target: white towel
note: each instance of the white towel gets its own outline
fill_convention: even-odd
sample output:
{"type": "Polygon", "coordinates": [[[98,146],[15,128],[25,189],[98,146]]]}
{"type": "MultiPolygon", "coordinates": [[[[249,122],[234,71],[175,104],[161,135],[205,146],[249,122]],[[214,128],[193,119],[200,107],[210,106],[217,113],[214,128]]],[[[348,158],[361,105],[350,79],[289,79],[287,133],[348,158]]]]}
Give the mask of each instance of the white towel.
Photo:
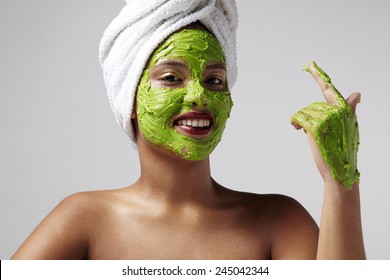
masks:
{"type": "Polygon", "coordinates": [[[141,75],[150,55],[167,37],[182,27],[198,20],[209,29],[221,44],[224,52],[226,62],[228,83],[231,88],[235,82],[237,74],[236,55],[236,33],[238,18],[235,0],[126,0],[127,4],[120,13],[111,23],[105,31],[100,43],[99,58],[103,70],[105,83],[109,100],[117,120],[129,137],[134,141],[134,133],[131,126],[131,116],[134,98],[141,75]]]}

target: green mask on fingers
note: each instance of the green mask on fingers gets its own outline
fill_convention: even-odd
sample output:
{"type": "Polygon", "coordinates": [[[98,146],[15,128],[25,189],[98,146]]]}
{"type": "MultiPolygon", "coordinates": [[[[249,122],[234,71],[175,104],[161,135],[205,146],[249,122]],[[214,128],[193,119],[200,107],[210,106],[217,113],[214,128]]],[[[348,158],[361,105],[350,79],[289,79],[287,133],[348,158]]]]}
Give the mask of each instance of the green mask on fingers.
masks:
{"type": "MultiPolygon", "coordinates": [[[[339,106],[332,105],[325,102],[315,102],[293,115],[291,119],[291,123],[297,123],[309,133],[313,137],[321,152],[322,156],[332,172],[333,178],[340,184],[347,189],[351,189],[354,184],[359,182],[360,174],[357,168],[357,155],[359,144],[359,132],[357,118],[355,113],[337,89],[333,85],[329,76],[319,67],[313,62],[314,68],[320,77],[332,88],[339,106]]],[[[303,69],[309,72],[308,65],[303,69]]]]}

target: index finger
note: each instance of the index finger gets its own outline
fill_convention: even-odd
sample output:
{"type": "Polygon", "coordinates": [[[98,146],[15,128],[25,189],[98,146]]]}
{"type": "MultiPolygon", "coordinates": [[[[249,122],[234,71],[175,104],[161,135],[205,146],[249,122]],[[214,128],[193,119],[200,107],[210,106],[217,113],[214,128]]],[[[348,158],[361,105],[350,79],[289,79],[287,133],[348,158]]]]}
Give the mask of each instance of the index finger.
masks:
{"type": "Polygon", "coordinates": [[[313,77],[316,81],[317,83],[320,87],[326,100],[329,104],[341,107],[345,107],[346,106],[346,102],[344,98],[338,90],[333,85],[329,76],[313,61],[309,64],[309,65],[304,68],[304,70],[310,72],[313,77]]]}

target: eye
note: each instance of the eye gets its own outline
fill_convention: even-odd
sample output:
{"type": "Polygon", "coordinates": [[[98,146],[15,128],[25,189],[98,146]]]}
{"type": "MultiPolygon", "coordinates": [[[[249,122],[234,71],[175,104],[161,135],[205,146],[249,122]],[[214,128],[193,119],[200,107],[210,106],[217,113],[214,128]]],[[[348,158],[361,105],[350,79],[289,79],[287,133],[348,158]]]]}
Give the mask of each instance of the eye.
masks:
{"type": "Polygon", "coordinates": [[[207,83],[215,85],[219,85],[223,83],[222,82],[219,78],[213,77],[209,78],[206,80],[206,84],[207,83]]]}
{"type": "Polygon", "coordinates": [[[166,74],[158,79],[166,84],[170,84],[174,85],[178,84],[183,81],[181,78],[176,75],[169,73],[170,74],[166,74]]]}
{"type": "Polygon", "coordinates": [[[219,77],[215,76],[210,76],[212,77],[208,77],[205,81],[205,85],[211,89],[214,90],[221,90],[225,89],[225,80],[219,77]]]}

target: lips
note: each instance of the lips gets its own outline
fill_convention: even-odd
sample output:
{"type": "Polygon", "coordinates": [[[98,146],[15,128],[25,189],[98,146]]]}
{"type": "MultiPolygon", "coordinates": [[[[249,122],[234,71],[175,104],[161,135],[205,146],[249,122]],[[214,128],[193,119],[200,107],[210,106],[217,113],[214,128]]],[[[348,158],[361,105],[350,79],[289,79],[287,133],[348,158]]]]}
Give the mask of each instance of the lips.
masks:
{"type": "Polygon", "coordinates": [[[178,116],[175,120],[173,124],[175,129],[181,133],[187,136],[196,138],[201,137],[207,136],[211,132],[213,124],[213,118],[210,114],[202,112],[190,112],[178,116]]]}

